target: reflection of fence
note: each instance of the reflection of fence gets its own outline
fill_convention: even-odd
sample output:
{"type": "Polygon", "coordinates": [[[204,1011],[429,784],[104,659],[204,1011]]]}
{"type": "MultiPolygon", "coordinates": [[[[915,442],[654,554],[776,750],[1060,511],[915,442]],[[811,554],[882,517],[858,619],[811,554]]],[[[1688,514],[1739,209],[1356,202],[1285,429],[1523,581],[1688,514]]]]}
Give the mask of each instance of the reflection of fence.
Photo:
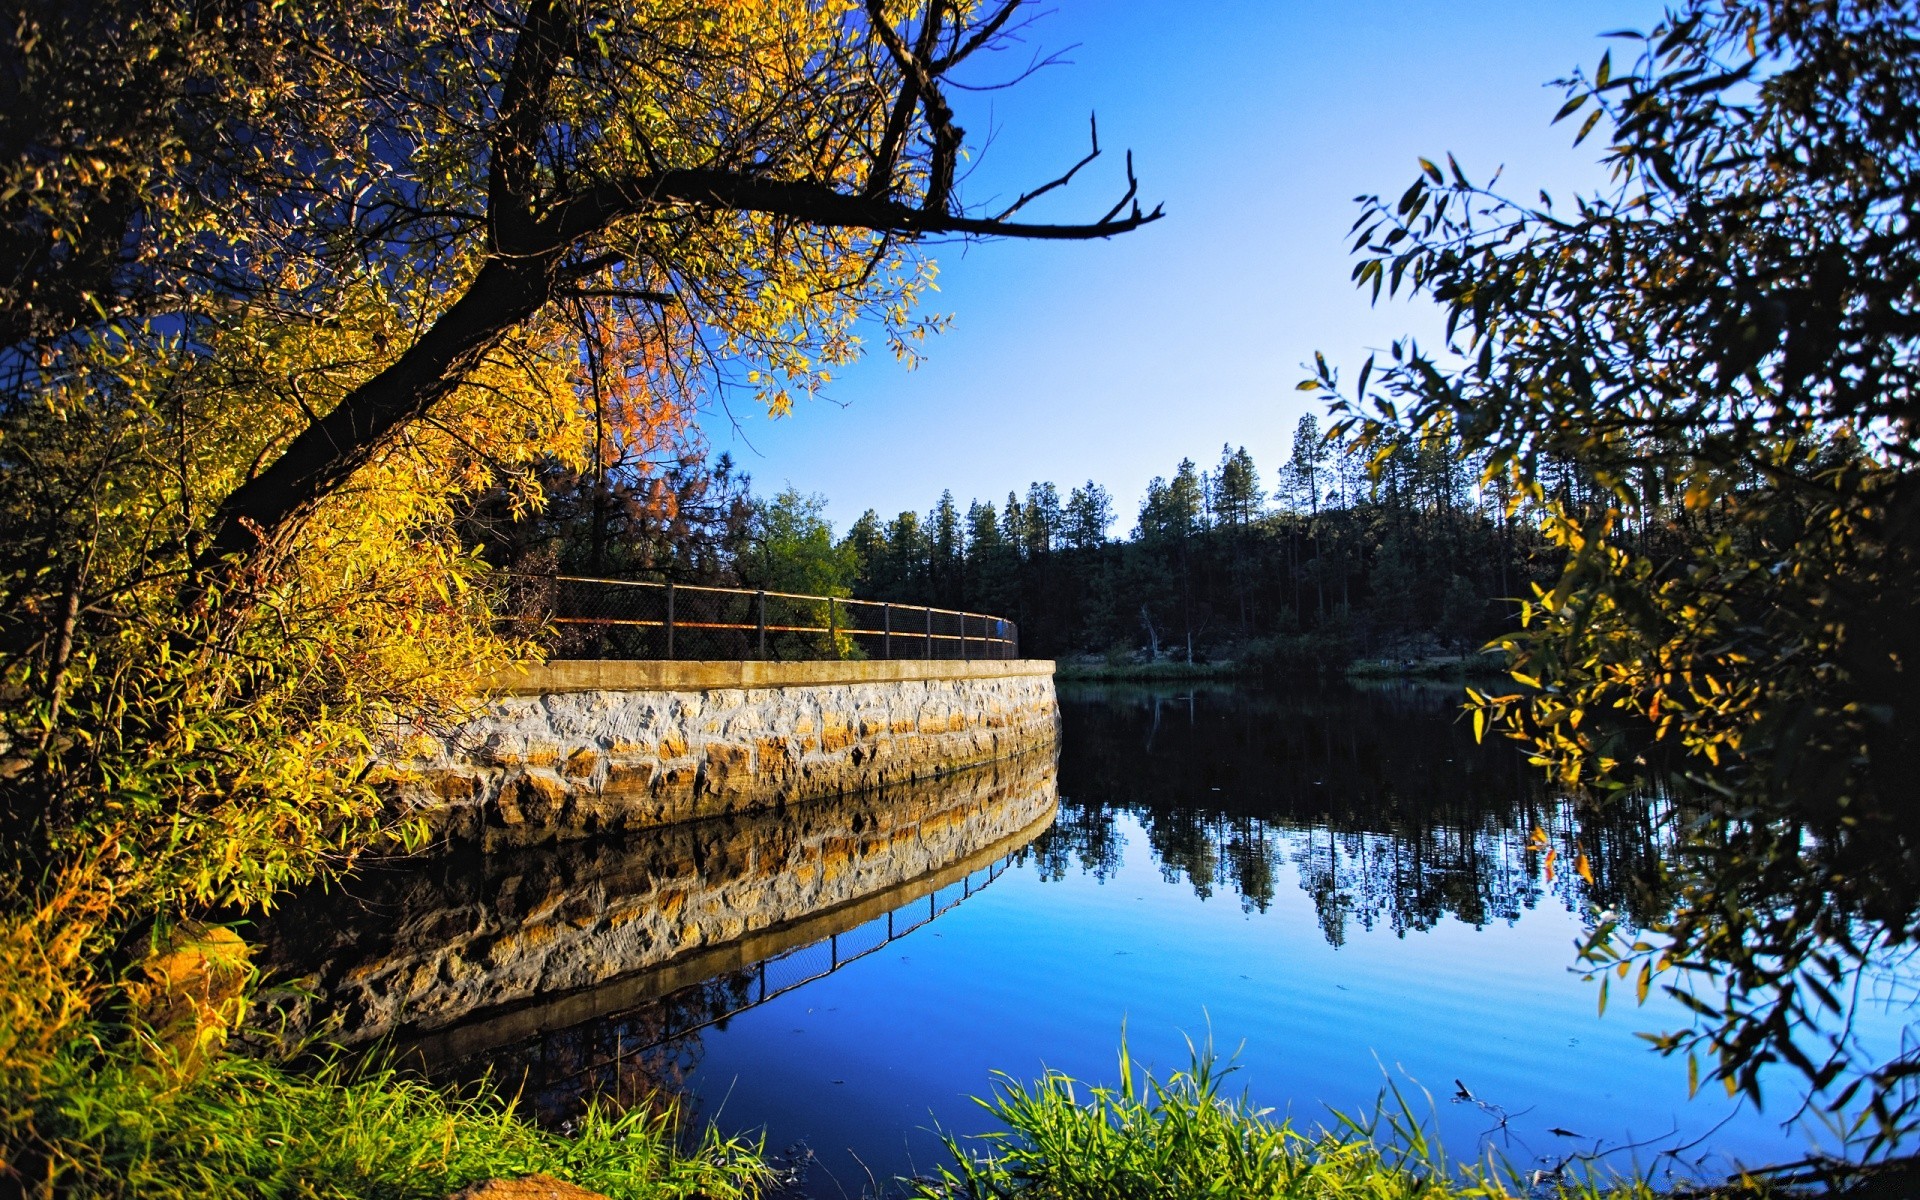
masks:
{"type": "Polygon", "coordinates": [[[644,1008],[602,1020],[584,1047],[566,1035],[547,1035],[533,1050],[527,1065],[536,1072],[532,1091],[548,1100],[591,1094],[619,1094],[622,1071],[639,1056],[737,1016],[877,952],[942,915],[1001,876],[1019,851],[1014,852],[926,895],[829,937],[761,960],[722,977],[649,1002],[644,1008]]]}
{"type": "Polygon", "coordinates": [[[1010,659],[1018,657],[1018,629],[1013,622],[994,616],[914,605],[769,591],[562,576],[514,576],[508,587],[508,609],[514,622],[546,630],[549,654],[557,658],[697,659],[1010,659]]]}

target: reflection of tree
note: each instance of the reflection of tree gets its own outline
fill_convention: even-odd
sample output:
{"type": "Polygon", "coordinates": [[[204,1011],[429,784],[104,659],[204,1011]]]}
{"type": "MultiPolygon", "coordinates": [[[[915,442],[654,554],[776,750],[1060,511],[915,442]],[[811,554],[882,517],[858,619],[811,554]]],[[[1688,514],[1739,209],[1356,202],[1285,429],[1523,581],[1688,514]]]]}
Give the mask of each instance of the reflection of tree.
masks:
{"type": "Polygon", "coordinates": [[[1103,882],[1112,877],[1121,863],[1124,839],[1114,826],[1111,815],[1098,805],[1069,804],[1063,797],[1054,823],[1018,854],[1017,862],[1032,861],[1041,879],[1056,881],[1065,877],[1071,865],[1077,861],[1080,870],[1103,882]]]}
{"type": "Polygon", "coordinates": [[[1329,942],[1339,946],[1352,926],[1419,932],[1450,916],[1477,926],[1516,919],[1550,895],[1576,913],[1607,907],[1638,923],[1659,912],[1659,849],[1671,841],[1672,804],[1660,795],[1640,805],[1591,806],[1547,793],[1523,757],[1505,745],[1479,745],[1456,718],[1458,696],[1439,688],[1319,689],[1286,695],[1270,692],[1159,694],[1141,689],[1067,689],[1061,691],[1067,731],[1063,740],[1060,818],[1039,853],[1055,878],[1074,857],[1103,879],[1119,865],[1114,816],[1125,811],[1142,824],[1156,862],[1169,881],[1185,878],[1203,898],[1230,887],[1248,911],[1264,911],[1273,900],[1279,868],[1290,863],[1313,900],[1329,942]]]}
{"type": "MultiPolygon", "coordinates": [[[[612,1017],[571,1025],[493,1051],[467,1065],[472,1071],[485,1070],[537,1120],[550,1125],[576,1118],[589,1101],[626,1109],[672,1102],[683,1103],[691,1094],[685,1085],[702,1058],[701,1030],[710,1025],[724,1027],[726,1016],[752,1004],[754,971],[748,967],[679,990],[612,1017]]],[[[697,1119],[698,1113],[683,1112],[684,1118],[697,1119]]]]}

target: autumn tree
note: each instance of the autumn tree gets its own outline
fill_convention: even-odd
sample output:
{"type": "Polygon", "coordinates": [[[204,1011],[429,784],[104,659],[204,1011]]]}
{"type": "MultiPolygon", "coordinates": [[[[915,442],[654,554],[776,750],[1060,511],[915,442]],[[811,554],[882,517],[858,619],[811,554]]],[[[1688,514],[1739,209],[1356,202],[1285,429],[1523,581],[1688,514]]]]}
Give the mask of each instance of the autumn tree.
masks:
{"type": "Polygon", "coordinates": [[[931,326],[914,309],[932,267],[916,247],[931,237],[1102,238],[1145,225],[1129,170],[1118,201],[1081,224],[1030,224],[1022,216],[1099,154],[1097,142],[1060,177],[993,207],[963,204],[959,165],[970,149],[948,96],[1022,18],[1020,4],[548,0],[384,6],[336,0],[269,6],[114,0],[20,9],[0,69],[0,366],[0,799],[8,1004],[0,1009],[0,1072],[93,1002],[88,970],[133,931],[218,904],[245,910],[386,833],[367,766],[383,739],[423,736],[461,710],[485,673],[530,651],[494,630],[495,583],[460,528],[473,496],[493,491],[510,518],[538,506],[552,470],[579,480],[603,561],[617,491],[643,487],[640,459],[673,460],[690,403],[735,380],[778,413],[859,353],[862,320],[906,356],[931,326]]]}

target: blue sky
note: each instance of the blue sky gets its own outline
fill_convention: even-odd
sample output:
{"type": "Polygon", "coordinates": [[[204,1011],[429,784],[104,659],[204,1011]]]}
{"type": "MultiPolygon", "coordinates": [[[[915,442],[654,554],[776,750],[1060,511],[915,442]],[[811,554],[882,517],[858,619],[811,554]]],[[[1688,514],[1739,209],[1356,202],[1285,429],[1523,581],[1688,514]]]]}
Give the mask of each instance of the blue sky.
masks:
{"type": "Polygon", "coordinates": [[[1311,398],[1293,389],[1316,349],[1348,365],[1401,334],[1436,330],[1431,308],[1404,302],[1373,307],[1349,285],[1348,232],[1360,193],[1398,194],[1413,178],[1417,157],[1453,153],[1476,180],[1503,166],[1507,192],[1529,198],[1541,186],[1559,196],[1599,183],[1599,138],[1573,149],[1571,125],[1549,126],[1562,95],[1545,83],[1599,57],[1602,31],[1651,24],[1657,4],[1494,0],[1186,0],[1056,0],[1027,32],[1028,47],[975,73],[980,82],[1012,74],[1035,47],[1070,59],[1006,90],[969,94],[956,105],[970,134],[994,133],[965,190],[980,205],[1050,178],[1084,152],[1088,113],[1098,112],[1104,156],[1034,212],[1035,219],[1092,219],[1120,194],[1124,150],[1132,148],[1144,204],[1165,203],[1167,219],[1116,240],[1078,244],[1006,242],[936,250],[940,283],[928,306],[955,318],[918,370],[908,371],[878,347],[818,398],[776,422],[740,403],[704,422],[713,449],[731,451],[764,495],[788,485],[825,496],[838,530],[869,506],[885,515],[932,506],[942,490],[996,501],[1038,479],[1068,487],[1092,477],[1115,493],[1118,535],[1130,529],[1147,481],[1187,456],[1208,467],[1226,442],[1246,446],[1270,481],[1311,398]]]}

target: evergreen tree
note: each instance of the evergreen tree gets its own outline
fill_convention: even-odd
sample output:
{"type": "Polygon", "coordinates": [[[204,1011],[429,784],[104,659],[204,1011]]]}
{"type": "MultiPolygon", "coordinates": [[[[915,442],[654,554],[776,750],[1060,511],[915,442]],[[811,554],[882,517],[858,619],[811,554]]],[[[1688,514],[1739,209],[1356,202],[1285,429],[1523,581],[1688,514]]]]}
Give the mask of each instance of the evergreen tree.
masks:
{"type": "Polygon", "coordinates": [[[1075,487],[1070,493],[1066,504],[1064,538],[1067,545],[1075,549],[1092,549],[1104,544],[1114,519],[1110,494],[1102,486],[1089,479],[1083,487],[1075,487]]]}
{"type": "Polygon", "coordinates": [[[1060,538],[1063,526],[1062,507],[1056,486],[1050,482],[1030,484],[1023,512],[1022,537],[1028,557],[1049,553],[1060,538]]]}
{"type": "Polygon", "coordinates": [[[1001,528],[1003,539],[1015,554],[1023,554],[1026,544],[1026,520],[1024,510],[1016,493],[1009,490],[1004,508],[1001,513],[1001,528]]]}
{"type": "Polygon", "coordinates": [[[963,536],[960,517],[951,492],[946,490],[930,513],[927,527],[928,579],[935,603],[944,606],[956,606],[960,601],[962,573],[963,536]]]}
{"type": "Polygon", "coordinates": [[[869,507],[849,528],[844,542],[851,554],[855,569],[854,584],[856,594],[864,596],[877,594],[882,590],[875,570],[884,568],[887,551],[886,531],[876,511],[869,507]]]}
{"type": "Polygon", "coordinates": [[[1331,457],[1331,450],[1321,436],[1317,419],[1312,413],[1303,415],[1297,422],[1292,442],[1291,455],[1286,469],[1289,498],[1295,509],[1313,515],[1318,513],[1328,481],[1326,468],[1331,457]]]}
{"type": "Polygon", "coordinates": [[[1214,475],[1214,520],[1216,524],[1242,528],[1251,523],[1259,513],[1264,497],[1253,459],[1243,446],[1234,451],[1223,444],[1221,461],[1214,475]]]}

